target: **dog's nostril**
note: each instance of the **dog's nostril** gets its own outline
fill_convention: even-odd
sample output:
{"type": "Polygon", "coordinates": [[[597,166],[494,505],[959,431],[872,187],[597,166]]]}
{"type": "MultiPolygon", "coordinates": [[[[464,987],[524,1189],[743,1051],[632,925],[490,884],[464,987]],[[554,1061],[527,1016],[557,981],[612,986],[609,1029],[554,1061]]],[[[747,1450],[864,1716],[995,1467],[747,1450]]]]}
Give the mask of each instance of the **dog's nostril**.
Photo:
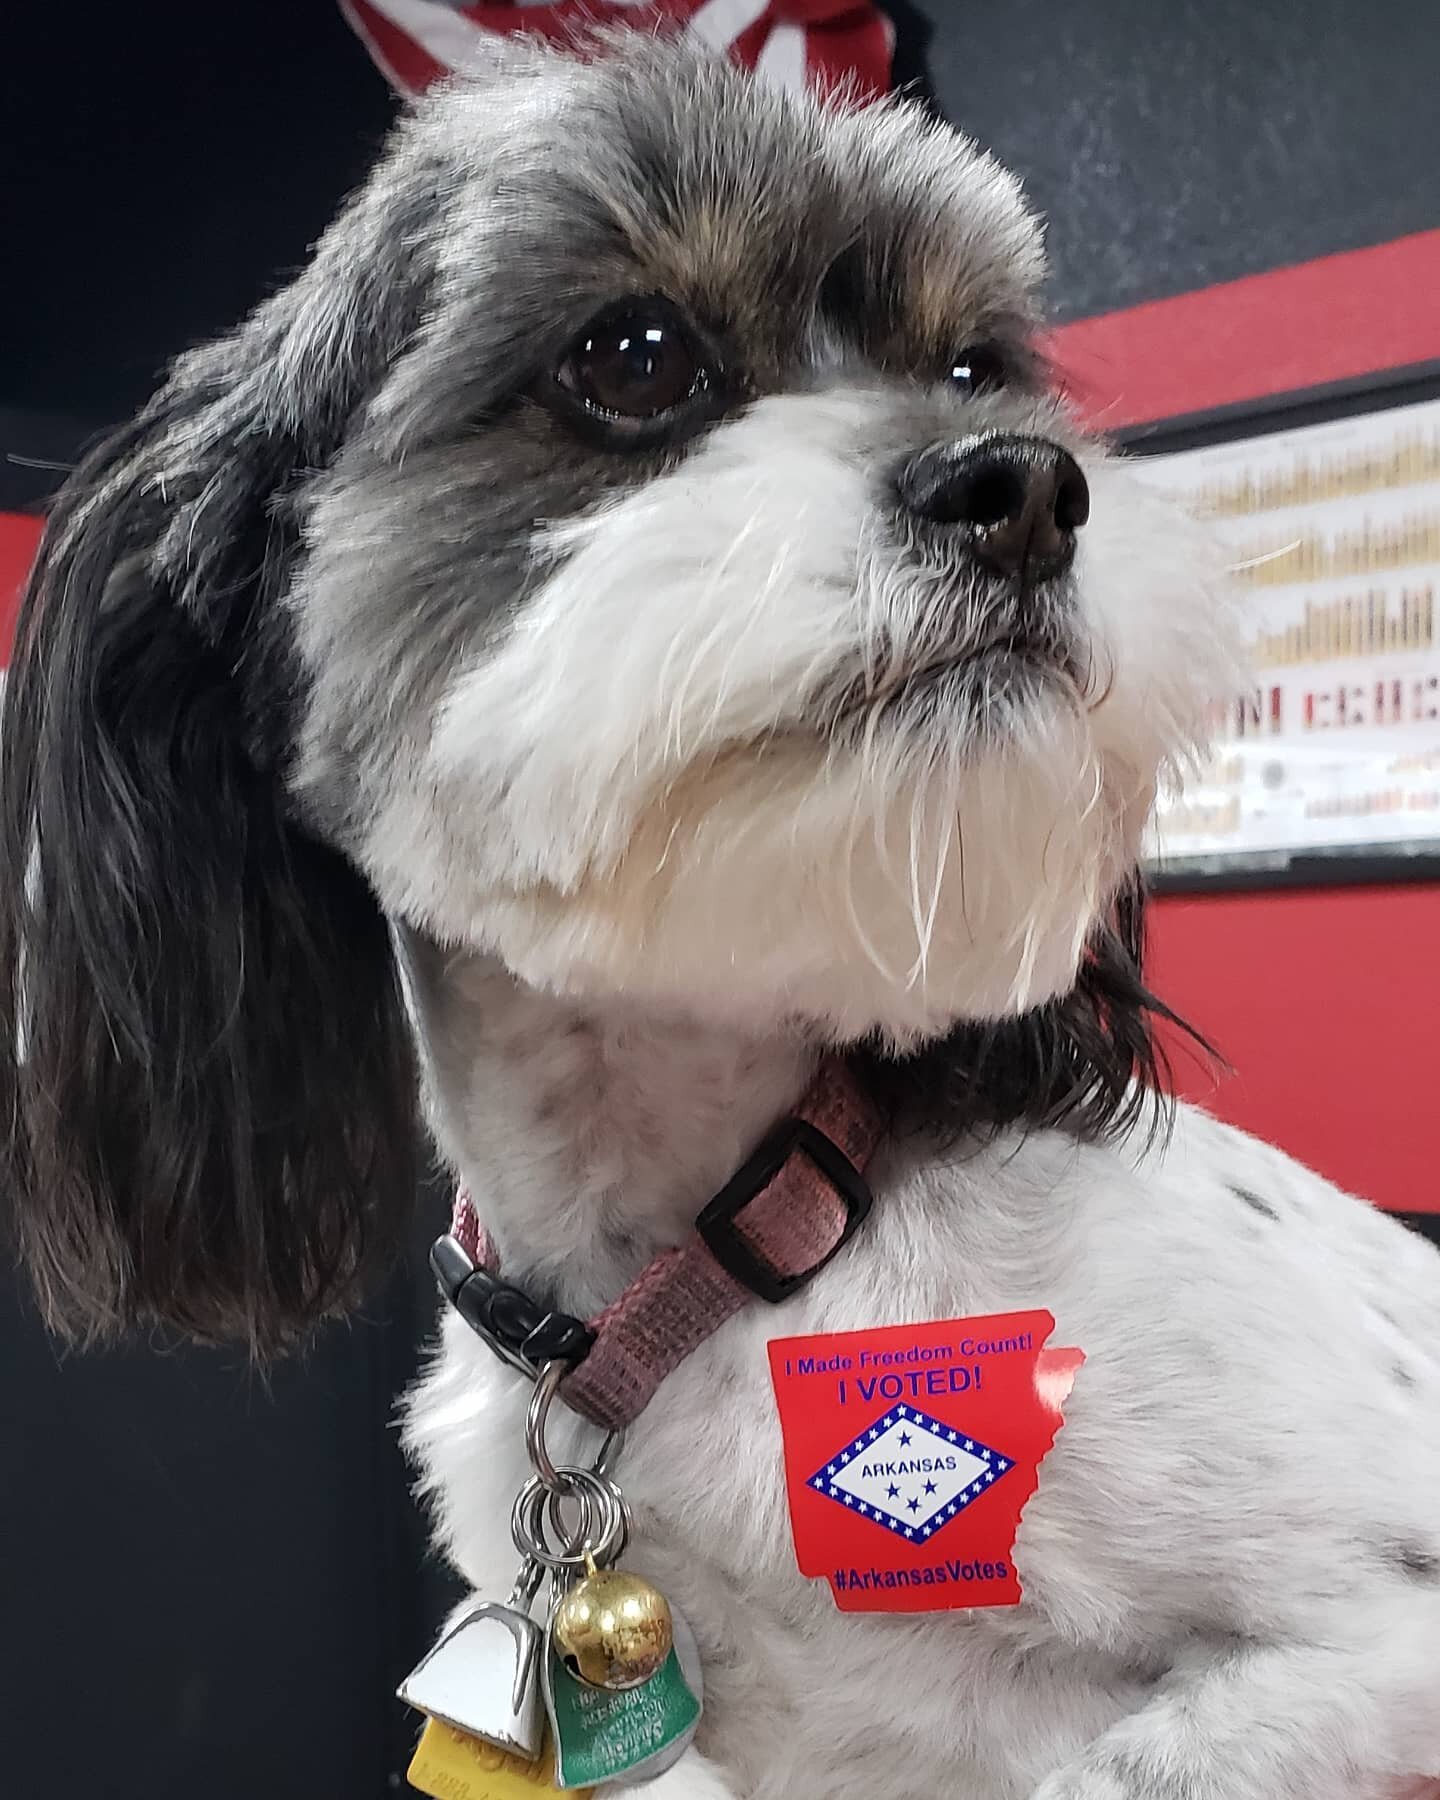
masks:
{"type": "Polygon", "coordinates": [[[1063,572],[1074,553],[1074,534],[1089,518],[1089,487],[1076,460],[1058,445],[1040,438],[995,434],[932,447],[911,460],[900,472],[896,486],[903,505],[915,516],[937,524],[965,528],[973,554],[988,567],[1004,575],[1043,579],[1063,572]]]}
{"type": "Polygon", "coordinates": [[[981,527],[997,524],[1023,509],[1025,501],[1025,486],[1018,474],[1006,468],[990,466],[954,483],[952,493],[939,495],[941,510],[931,515],[946,522],[961,522],[981,527]]]}
{"type": "Polygon", "coordinates": [[[1054,522],[1063,532],[1075,532],[1087,522],[1090,514],[1090,495],[1087,481],[1079,467],[1066,453],[1062,453],[1064,465],[1054,507],[1054,522]]]}

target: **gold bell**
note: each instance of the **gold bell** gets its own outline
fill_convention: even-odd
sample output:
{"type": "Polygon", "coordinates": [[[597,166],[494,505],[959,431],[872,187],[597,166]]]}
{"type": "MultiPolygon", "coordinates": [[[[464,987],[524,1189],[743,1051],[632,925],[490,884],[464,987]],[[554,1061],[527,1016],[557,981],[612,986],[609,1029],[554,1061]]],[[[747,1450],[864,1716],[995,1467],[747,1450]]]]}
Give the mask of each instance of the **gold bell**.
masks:
{"type": "Polygon", "coordinates": [[[588,1559],[587,1574],[559,1600],[551,1624],[552,1641],[567,1670],[586,1685],[610,1691],[625,1691],[641,1686],[655,1676],[663,1666],[673,1645],[673,1626],[669,1604],[661,1593],[642,1577],[621,1570],[601,1569],[588,1559]]]}

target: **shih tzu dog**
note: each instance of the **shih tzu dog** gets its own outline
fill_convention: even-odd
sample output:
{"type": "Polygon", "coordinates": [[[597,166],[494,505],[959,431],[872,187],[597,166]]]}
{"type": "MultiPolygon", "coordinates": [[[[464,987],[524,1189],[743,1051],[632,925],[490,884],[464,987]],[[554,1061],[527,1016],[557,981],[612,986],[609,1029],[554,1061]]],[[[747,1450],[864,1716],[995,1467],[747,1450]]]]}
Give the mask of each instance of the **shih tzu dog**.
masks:
{"type": "MultiPolygon", "coordinates": [[[[744,1307],[669,1375],[631,1429],[620,1475],[634,1515],[632,1554],[690,1620],[704,1664],[707,1706],[697,1741],[651,1788],[657,1800],[1363,1800],[1440,1774],[1440,1264],[1430,1248],[1274,1152],[1184,1107],[1153,1129],[1156,1008],[1139,975],[1141,841],[1157,783],[1192,751],[1236,677],[1235,632],[1202,542],[1080,431],[1051,390],[1031,336],[1041,239],[1012,178],[965,140],[900,102],[863,109],[769,92],[708,57],[648,39],[589,63],[518,45],[418,108],[301,275],[229,338],[184,356],[145,412],[91,456],[56,505],[23,617],[3,720],[5,1177],[21,1250],[51,1323],[82,1336],[158,1319],[270,1351],[345,1304],[394,1242],[410,1193],[416,1071],[438,1148],[473,1195],[512,1282],[569,1314],[595,1315],[694,1220],[828,1059],[884,1109],[865,1228],[782,1308],[744,1307]],[[844,1612],[795,1566],[767,1340],[1037,1307],[1087,1356],[1014,1544],[1019,1604],[897,1616],[844,1612]]],[[[529,1385],[452,1312],[408,1422],[445,1548],[480,1594],[508,1589],[529,1385]]]]}

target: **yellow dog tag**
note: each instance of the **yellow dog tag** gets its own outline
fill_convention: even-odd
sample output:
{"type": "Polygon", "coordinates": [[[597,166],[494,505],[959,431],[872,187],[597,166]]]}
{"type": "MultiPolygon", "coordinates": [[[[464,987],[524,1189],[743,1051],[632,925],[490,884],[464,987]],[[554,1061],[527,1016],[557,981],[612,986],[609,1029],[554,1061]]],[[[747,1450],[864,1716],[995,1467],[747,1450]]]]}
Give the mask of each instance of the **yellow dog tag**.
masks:
{"type": "MultiPolygon", "coordinates": [[[[531,1764],[437,1720],[428,1720],[406,1775],[411,1785],[434,1800],[540,1800],[540,1796],[560,1794],[553,1781],[553,1755],[548,1747],[539,1760],[531,1764]]],[[[582,1800],[591,1790],[581,1790],[582,1800]]]]}

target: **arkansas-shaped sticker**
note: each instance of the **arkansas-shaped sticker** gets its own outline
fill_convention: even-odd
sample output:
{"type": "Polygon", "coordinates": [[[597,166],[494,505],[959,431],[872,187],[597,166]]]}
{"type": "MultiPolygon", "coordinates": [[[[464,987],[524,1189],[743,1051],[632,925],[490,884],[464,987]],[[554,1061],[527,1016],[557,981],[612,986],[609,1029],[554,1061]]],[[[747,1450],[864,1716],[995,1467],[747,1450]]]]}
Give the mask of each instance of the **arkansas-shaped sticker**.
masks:
{"type": "Polygon", "coordinates": [[[1035,1311],[773,1340],[767,1346],[782,1428],[789,1505],[798,1565],[803,1575],[826,1578],[841,1610],[907,1612],[1015,1604],[1022,1596],[1012,1552],[1021,1514],[1038,1483],[1040,1465],[1063,1422],[1062,1409],[1083,1359],[1083,1351],[1045,1347],[1056,1325],[1049,1311],[1035,1311]]]}

